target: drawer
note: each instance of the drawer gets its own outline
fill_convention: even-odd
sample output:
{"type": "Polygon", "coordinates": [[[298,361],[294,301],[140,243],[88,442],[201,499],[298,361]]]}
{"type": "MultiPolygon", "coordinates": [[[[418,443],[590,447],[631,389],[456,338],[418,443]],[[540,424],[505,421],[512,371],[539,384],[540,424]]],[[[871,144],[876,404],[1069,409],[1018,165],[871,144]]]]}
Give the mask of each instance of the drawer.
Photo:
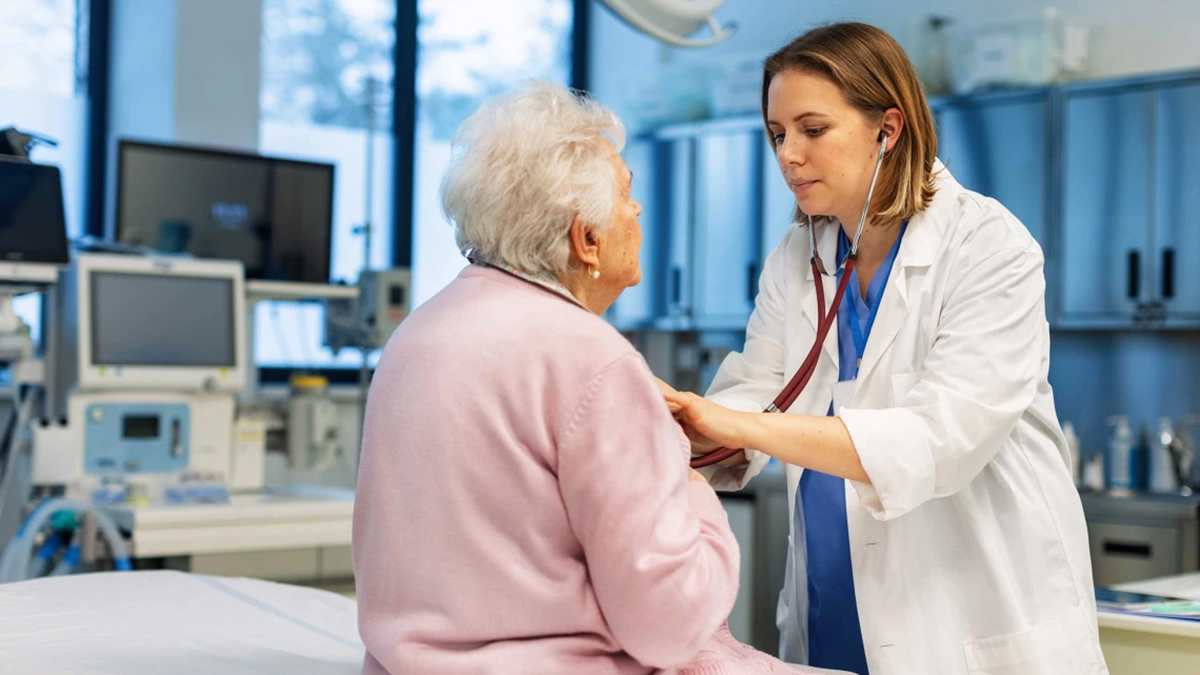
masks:
{"type": "Polygon", "coordinates": [[[1181,534],[1178,528],[1158,527],[1098,522],[1088,522],[1088,528],[1094,579],[1097,586],[1105,586],[1178,574],[1183,572],[1181,556],[1181,534]]]}

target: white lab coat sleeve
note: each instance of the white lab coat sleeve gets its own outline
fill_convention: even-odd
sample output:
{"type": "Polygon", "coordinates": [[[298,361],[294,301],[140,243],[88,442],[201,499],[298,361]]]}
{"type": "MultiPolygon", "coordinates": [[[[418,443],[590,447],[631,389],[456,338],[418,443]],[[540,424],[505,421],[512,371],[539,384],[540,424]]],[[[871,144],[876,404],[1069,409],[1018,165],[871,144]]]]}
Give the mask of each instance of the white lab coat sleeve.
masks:
{"type": "Polygon", "coordinates": [[[967,270],[958,282],[952,281],[943,303],[937,331],[921,372],[892,374],[895,407],[877,410],[839,408],[838,413],[849,432],[871,484],[853,481],[861,502],[878,520],[889,520],[908,513],[930,499],[951,495],[965,488],[991,460],[1034,399],[1047,352],[1048,328],[1045,319],[1043,261],[1037,250],[1010,248],[993,253],[967,270]]]}
{"type": "MultiPolygon", "coordinates": [[[[748,322],[744,351],[730,353],[723,362],[706,394],[706,398],[728,408],[744,412],[760,413],[779,393],[784,385],[784,260],[788,237],[766,257],[753,312],[748,322]]],[[[741,489],[768,464],[770,456],[752,449],[745,449],[748,463],[735,466],[714,466],[699,470],[716,490],[730,491],[741,489]]]]}

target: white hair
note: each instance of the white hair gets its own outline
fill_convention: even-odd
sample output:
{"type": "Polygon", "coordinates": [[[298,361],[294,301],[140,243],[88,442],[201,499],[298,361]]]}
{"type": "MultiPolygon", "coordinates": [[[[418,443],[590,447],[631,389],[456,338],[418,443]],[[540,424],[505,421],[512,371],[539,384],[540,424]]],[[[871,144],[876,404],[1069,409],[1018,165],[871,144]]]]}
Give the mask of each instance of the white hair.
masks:
{"type": "Polygon", "coordinates": [[[624,127],[615,114],[586,96],[548,82],[538,81],[486,102],[460,126],[454,141],[454,154],[441,183],[442,211],[455,224],[457,244],[465,256],[496,260],[526,272],[560,274],[570,271],[569,227],[577,216],[585,224],[602,228],[609,225],[619,180],[603,147],[608,140],[619,153],[625,142],[624,127]]]}

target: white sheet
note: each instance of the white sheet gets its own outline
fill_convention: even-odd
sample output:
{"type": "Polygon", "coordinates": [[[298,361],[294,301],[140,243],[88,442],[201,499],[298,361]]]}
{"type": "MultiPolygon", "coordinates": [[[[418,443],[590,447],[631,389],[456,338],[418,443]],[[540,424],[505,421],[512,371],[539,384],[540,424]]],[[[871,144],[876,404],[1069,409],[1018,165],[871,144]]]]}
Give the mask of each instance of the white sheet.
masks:
{"type": "Polygon", "coordinates": [[[365,650],[357,634],[356,602],[329,592],[250,579],[210,577],[169,571],[144,572],[91,574],[43,579],[0,586],[0,671],[15,673],[70,673],[82,675],[217,675],[358,675],[365,650]]]}
{"type": "MultiPolygon", "coordinates": [[[[214,577],[170,571],[146,571],[127,573],[98,573],[40,579],[0,586],[0,673],[67,673],[81,675],[359,675],[365,650],[357,633],[356,602],[331,592],[252,579],[214,577]]],[[[817,669],[787,669],[791,672],[836,673],[817,669]]],[[[748,663],[739,663],[744,670],[753,670],[748,663]]]]}

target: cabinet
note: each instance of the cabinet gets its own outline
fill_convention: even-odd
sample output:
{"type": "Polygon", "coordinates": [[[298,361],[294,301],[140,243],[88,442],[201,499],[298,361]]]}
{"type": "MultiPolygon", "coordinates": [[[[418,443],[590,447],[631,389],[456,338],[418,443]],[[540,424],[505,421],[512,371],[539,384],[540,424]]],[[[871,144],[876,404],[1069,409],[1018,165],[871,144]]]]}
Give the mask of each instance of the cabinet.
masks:
{"type": "Polygon", "coordinates": [[[1150,127],[1153,92],[1146,90],[1104,90],[1067,93],[1064,110],[1062,247],[1061,318],[1066,323],[1128,322],[1146,299],[1146,250],[1150,225],[1150,127]]]}
{"type": "Polygon", "coordinates": [[[665,272],[666,312],[660,324],[678,327],[689,327],[693,312],[692,298],[693,294],[692,239],[692,223],[695,217],[694,198],[695,192],[695,144],[691,137],[685,136],[667,141],[669,148],[668,178],[663,183],[670,203],[665,246],[667,253],[665,272]]]}
{"type": "MultiPolygon", "coordinates": [[[[1119,329],[1132,327],[1200,328],[1200,189],[1200,127],[1190,119],[1200,107],[1200,72],[931,99],[939,140],[939,156],[963,186],[998,200],[1027,227],[1045,252],[1049,319],[1058,328],[1119,329]]],[[[671,126],[631,144],[625,155],[635,175],[635,193],[643,204],[643,285],[624,294],[613,313],[618,325],[694,330],[742,330],[752,308],[762,261],[792,225],[796,200],[781,177],[757,116],[671,126]]]]}
{"type": "Polygon", "coordinates": [[[762,207],[761,220],[762,239],[761,244],[761,256],[764,260],[769,253],[777,247],[787,230],[794,226],[797,206],[796,198],[782,174],[776,157],[769,144],[764,140],[763,145],[761,175],[762,175],[761,198],[762,207]]]}
{"type": "Polygon", "coordinates": [[[762,131],[737,129],[700,134],[695,140],[695,176],[693,200],[694,216],[692,227],[694,242],[692,275],[695,326],[700,329],[715,328],[744,329],[752,311],[760,266],[761,244],[759,225],[760,217],[761,151],[764,144],[762,131]]]}
{"type": "Polygon", "coordinates": [[[1200,130],[1196,123],[1196,114],[1200,109],[1200,78],[1194,81],[1161,87],[1156,93],[1154,109],[1154,175],[1155,179],[1153,265],[1153,288],[1164,305],[1165,319],[1168,324],[1200,325],[1200,188],[1200,130]]]}
{"type": "Polygon", "coordinates": [[[619,328],[627,331],[649,327],[663,313],[665,296],[664,279],[660,271],[665,265],[666,217],[669,205],[659,187],[667,174],[665,151],[661,144],[651,139],[631,139],[621,155],[632,173],[632,196],[643,207],[639,222],[642,232],[640,259],[643,280],[636,286],[625,290],[608,313],[608,319],[619,328]]]}
{"type": "Polygon", "coordinates": [[[1048,247],[1048,178],[1051,174],[1053,123],[1050,90],[1039,89],[1000,94],[931,100],[938,136],[938,155],[954,177],[966,188],[996,199],[1020,220],[1044,249],[1048,247]]]}
{"type": "Polygon", "coordinates": [[[1061,324],[1092,327],[1140,325],[1192,327],[1200,325],[1200,197],[1194,188],[1200,176],[1200,134],[1188,121],[1200,103],[1200,74],[1188,78],[1150,79],[1122,83],[1081,85],[1065,89],[1063,121],[1062,288],[1061,324]]]}
{"type": "Polygon", "coordinates": [[[1106,493],[1082,493],[1081,497],[1088,528],[1094,580],[1098,587],[1199,571],[1200,565],[1200,499],[1195,496],[1155,495],[1140,494],[1124,497],[1115,497],[1106,493]]]}
{"type": "Polygon", "coordinates": [[[741,118],[670,127],[649,138],[634,139],[622,154],[634,175],[634,196],[643,205],[642,284],[623,293],[607,316],[620,329],[654,328],[672,330],[743,330],[752,310],[762,258],[762,160],[764,141],[759,120],[741,118]]]}

